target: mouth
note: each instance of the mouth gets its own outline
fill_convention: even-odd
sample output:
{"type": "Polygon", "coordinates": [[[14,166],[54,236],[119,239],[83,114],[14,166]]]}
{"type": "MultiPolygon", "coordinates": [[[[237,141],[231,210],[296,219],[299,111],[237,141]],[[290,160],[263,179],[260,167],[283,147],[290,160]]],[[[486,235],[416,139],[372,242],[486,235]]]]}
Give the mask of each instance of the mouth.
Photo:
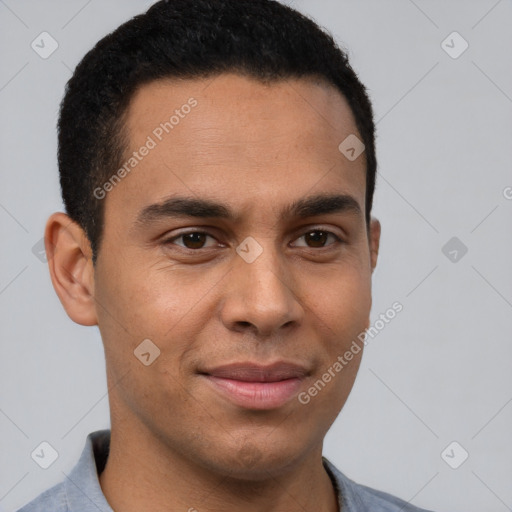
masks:
{"type": "Polygon", "coordinates": [[[235,363],[217,367],[199,372],[218,394],[232,403],[242,408],[258,410],[265,410],[276,409],[283,406],[299,392],[303,381],[309,374],[305,367],[287,362],[279,362],[266,366],[248,362],[244,363],[235,363]]]}

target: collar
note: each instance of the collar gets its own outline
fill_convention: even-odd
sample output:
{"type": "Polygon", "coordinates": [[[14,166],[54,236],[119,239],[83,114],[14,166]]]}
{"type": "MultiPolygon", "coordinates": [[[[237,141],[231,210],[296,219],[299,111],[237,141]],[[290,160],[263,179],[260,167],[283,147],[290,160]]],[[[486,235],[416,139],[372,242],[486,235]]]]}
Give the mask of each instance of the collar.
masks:
{"type": "MultiPolygon", "coordinates": [[[[104,469],[109,454],[110,444],[110,429],[92,432],[88,436],[84,448],[78,462],[67,477],[65,484],[66,497],[70,512],[113,512],[102,491],[98,477],[104,469]]],[[[338,509],[347,512],[359,510],[360,499],[354,488],[354,483],[344,475],[329,461],[325,457],[321,457],[323,464],[333,484],[338,501],[338,509]]]]}

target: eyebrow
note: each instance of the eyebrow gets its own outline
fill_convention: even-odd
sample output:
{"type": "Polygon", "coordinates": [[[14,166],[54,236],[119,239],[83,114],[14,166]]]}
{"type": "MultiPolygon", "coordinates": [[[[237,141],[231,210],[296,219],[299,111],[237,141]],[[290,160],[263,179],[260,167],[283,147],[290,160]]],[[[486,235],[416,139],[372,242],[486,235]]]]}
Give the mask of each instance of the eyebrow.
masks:
{"type": "MultiPolygon", "coordinates": [[[[237,216],[229,206],[211,200],[188,197],[175,196],[167,199],[160,203],[150,205],[142,209],[137,217],[136,224],[147,224],[167,218],[193,217],[198,218],[217,218],[229,220],[233,222],[237,221],[237,216]]],[[[304,218],[336,213],[347,213],[362,217],[362,210],[358,202],[353,196],[346,194],[320,194],[299,199],[288,205],[280,212],[279,219],[282,221],[288,218],[304,218]]]]}

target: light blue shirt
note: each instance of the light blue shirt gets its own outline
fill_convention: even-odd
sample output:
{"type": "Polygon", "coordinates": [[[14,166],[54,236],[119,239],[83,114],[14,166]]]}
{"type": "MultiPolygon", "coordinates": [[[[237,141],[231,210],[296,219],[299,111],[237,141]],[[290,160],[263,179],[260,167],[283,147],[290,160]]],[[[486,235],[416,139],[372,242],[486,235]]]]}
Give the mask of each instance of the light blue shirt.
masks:
{"type": "MultiPolygon", "coordinates": [[[[98,475],[103,471],[108,455],[110,440],[110,430],[99,430],[88,435],[84,449],[78,462],[69,475],[64,481],[47,490],[17,512],[113,512],[104,495],[99,484],[98,475]]],[[[339,509],[344,512],[429,512],[425,510],[417,508],[400,499],[389,494],[360,485],[351,480],[342,473],[323,456],[324,466],[332,480],[338,497],[339,509]]]]}

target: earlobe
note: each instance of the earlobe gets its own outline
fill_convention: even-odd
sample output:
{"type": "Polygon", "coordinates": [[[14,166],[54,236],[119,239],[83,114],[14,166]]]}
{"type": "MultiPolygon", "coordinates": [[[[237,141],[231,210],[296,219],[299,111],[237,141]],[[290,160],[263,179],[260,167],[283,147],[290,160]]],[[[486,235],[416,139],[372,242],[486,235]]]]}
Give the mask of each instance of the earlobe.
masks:
{"type": "Polygon", "coordinates": [[[45,232],[45,246],[51,279],[55,290],[61,302],[69,317],[76,323],[88,326],[97,324],[96,308],[94,298],[94,268],[92,262],[92,254],[89,241],[82,228],[63,213],[55,213],[48,219],[45,232]]]}
{"type": "Polygon", "coordinates": [[[378,219],[371,217],[370,228],[370,249],[371,269],[373,273],[377,264],[380,243],[381,231],[381,225],[378,219]]]}

